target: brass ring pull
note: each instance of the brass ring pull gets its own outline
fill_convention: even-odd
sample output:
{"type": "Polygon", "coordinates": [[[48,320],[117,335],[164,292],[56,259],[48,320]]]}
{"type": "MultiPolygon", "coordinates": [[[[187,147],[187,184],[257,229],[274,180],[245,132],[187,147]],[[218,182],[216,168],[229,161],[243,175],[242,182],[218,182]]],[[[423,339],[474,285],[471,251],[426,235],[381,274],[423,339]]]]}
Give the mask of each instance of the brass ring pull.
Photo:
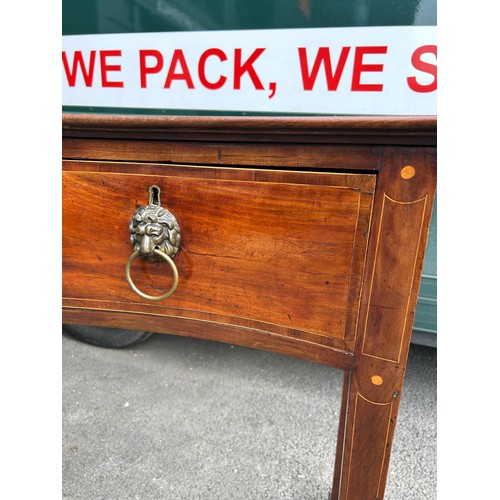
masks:
{"type": "Polygon", "coordinates": [[[175,292],[179,279],[178,271],[173,259],[179,251],[181,246],[181,237],[179,225],[174,215],[161,205],[159,186],[154,185],[149,187],[149,204],[137,208],[130,222],[129,227],[130,240],[134,250],[129,258],[125,267],[125,274],[127,282],[134,292],[144,299],[155,301],[159,301],[167,298],[175,292]],[[173,284],[167,292],[158,296],[149,295],[143,292],[134,284],[130,272],[131,265],[137,256],[149,261],[157,262],[166,261],[169,265],[173,274],[173,284]]]}
{"type": "Polygon", "coordinates": [[[155,296],[149,295],[143,292],[136,286],[131,277],[130,270],[131,265],[135,258],[140,255],[140,251],[134,251],[129,258],[125,267],[125,273],[127,281],[133,291],[143,298],[148,300],[157,301],[165,299],[174,293],[177,287],[179,278],[177,268],[173,260],[164,252],[157,249],[153,249],[154,254],[162,258],[169,264],[173,274],[174,282],[170,289],[165,293],[159,296],[155,296]]]}

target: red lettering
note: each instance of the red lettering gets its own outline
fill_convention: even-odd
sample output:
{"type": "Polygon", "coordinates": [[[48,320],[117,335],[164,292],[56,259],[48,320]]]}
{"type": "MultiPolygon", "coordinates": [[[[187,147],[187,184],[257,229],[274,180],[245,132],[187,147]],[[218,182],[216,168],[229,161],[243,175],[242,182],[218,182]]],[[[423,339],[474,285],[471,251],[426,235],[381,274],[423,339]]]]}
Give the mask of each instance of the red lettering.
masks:
{"type": "Polygon", "coordinates": [[[170,88],[171,84],[173,80],[181,80],[185,81],[188,88],[190,89],[194,89],[194,85],[183,53],[182,49],[176,49],[173,54],[171,62],[165,83],[163,88],[170,88]],[[179,63],[181,70],[180,74],[175,72],[176,67],[179,63]]]}
{"type": "Polygon", "coordinates": [[[427,53],[433,54],[437,58],[437,45],[425,45],[416,49],[412,55],[411,61],[413,66],[418,70],[432,75],[433,79],[431,83],[424,85],[420,84],[415,76],[409,77],[407,79],[408,86],[415,92],[423,93],[434,92],[437,88],[437,66],[433,64],[422,61],[421,56],[427,53]]]}
{"type": "Polygon", "coordinates": [[[225,83],[227,79],[225,76],[221,76],[216,82],[211,82],[206,78],[205,67],[206,62],[209,57],[214,56],[218,57],[220,61],[226,61],[227,57],[225,53],[221,50],[216,48],[212,48],[205,51],[201,56],[199,60],[198,67],[198,75],[201,82],[203,86],[209,89],[214,90],[221,88],[225,83]]]}
{"type": "Polygon", "coordinates": [[[234,77],[234,89],[238,91],[241,87],[241,78],[246,72],[249,75],[255,88],[258,90],[264,90],[264,87],[259,78],[253,66],[256,60],[265,50],[265,48],[257,48],[248,59],[242,64],[242,49],[239,48],[235,50],[234,77]]]}
{"type": "Polygon", "coordinates": [[[121,65],[111,65],[107,63],[106,58],[109,57],[121,57],[121,50],[107,50],[105,51],[100,51],[100,55],[101,77],[102,87],[123,87],[124,83],[120,81],[109,81],[107,73],[111,71],[121,71],[121,65]]]}
{"type": "Polygon", "coordinates": [[[140,64],[140,74],[141,88],[147,88],[147,74],[152,74],[160,72],[163,66],[163,58],[161,53],[157,50],[139,50],[140,64]],[[156,64],[150,67],[146,65],[146,59],[149,57],[156,58],[156,64]]]}
{"type": "Polygon", "coordinates": [[[387,54],[387,46],[362,46],[360,47],[356,47],[354,59],[353,74],[351,89],[353,91],[383,91],[383,84],[362,84],[360,81],[362,72],[383,72],[383,64],[363,64],[363,58],[365,54],[387,54]]]}
{"type": "Polygon", "coordinates": [[[65,50],[62,53],[62,58],[67,80],[70,87],[74,87],[76,84],[76,80],[79,67],[80,68],[85,85],[88,87],[92,87],[96,51],[92,50],[90,53],[90,59],[88,69],[87,68],[81,51],[75,51],[73,59],[72,69],[70,69],[65,50]]]}
{"type": "Polygon", "coordinates": [[[308,91],[312,91],[321,65],[322,63],[324,67],[328,91],[336,91],[347,60],[350,49],[350,47],[343,47],[341,51],[335,72],[335,74],[333,74],[329,47],[319,47],[311,72],[309,74],[306,48],[298,48],[299,54],[300,66],[304,90],[308,91]]]}

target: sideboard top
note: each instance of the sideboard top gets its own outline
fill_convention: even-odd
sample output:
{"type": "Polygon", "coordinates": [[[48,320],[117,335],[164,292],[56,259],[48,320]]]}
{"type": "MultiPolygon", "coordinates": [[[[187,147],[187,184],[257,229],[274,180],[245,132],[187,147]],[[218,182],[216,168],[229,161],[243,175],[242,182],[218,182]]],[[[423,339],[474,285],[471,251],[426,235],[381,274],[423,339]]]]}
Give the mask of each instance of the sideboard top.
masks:
{"type": "Polygon", "coordinates": [[[81,113],[63,113],[62,118],[62,137],[83,137],[133,139],[166,140],[226,141],[233,142],[243,141],[256,142],[328,143],[390,145],[435,146],[437,142],[437,116],[408,116],[404,117],[386,116],[269,116],[263,117],[249,116],[243,117],[221,116],[184,116],[112,115],[81,113]]]}

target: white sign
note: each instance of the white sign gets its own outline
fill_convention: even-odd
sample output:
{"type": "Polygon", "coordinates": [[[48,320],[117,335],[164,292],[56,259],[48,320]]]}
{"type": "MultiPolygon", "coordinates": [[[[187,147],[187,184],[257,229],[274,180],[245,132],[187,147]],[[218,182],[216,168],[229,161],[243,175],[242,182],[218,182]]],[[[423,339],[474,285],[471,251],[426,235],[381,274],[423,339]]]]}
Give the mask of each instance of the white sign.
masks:
{"type": "Polygon", "coordinates": [[[63,106],[254,112],[374,115],[436,115],[437,61],[436,26],[402,27],[323,28],[301,29],[185,32],[74,35],[63,37],[62,67],[63,106]]]}

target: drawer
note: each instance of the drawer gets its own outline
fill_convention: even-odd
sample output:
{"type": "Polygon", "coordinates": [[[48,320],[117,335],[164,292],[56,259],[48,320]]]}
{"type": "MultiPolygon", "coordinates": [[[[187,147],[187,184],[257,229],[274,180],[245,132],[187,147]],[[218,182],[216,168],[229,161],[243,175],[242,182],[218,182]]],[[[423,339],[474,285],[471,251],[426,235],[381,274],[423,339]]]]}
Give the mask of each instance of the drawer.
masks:
{"type": "MultiPolygon", "coordinates": [[[[216,167],[204,166],[74,160],[63,162],[63,305],[66,310],[85,309],[105,313],[114,326],[128,326],[118,318],[134,313],[153,318],[157,325],[175,319],[196,322],[208,329],[213,322],[233,329],[233,336],[247,336],[256,331],[305,341],[349,351],[353,351],[376,180],[375,174],[216,167]],[[133,251],[128,226],[137,207],[149,203],[149,187],[155,185],[161,189],[161,204],[175,216],[180,226],[182,245],[174,260],[178,273],[178,287],[166,300],[154,301],[143,298],[133,291],[126,280],[125,267],[133,251]]],[[[146,294],[159,296],[172,286],[172,272],[167,262],[152,262],[137,258],[132,262],[130,273],[136,286],[146,294]]]]}

